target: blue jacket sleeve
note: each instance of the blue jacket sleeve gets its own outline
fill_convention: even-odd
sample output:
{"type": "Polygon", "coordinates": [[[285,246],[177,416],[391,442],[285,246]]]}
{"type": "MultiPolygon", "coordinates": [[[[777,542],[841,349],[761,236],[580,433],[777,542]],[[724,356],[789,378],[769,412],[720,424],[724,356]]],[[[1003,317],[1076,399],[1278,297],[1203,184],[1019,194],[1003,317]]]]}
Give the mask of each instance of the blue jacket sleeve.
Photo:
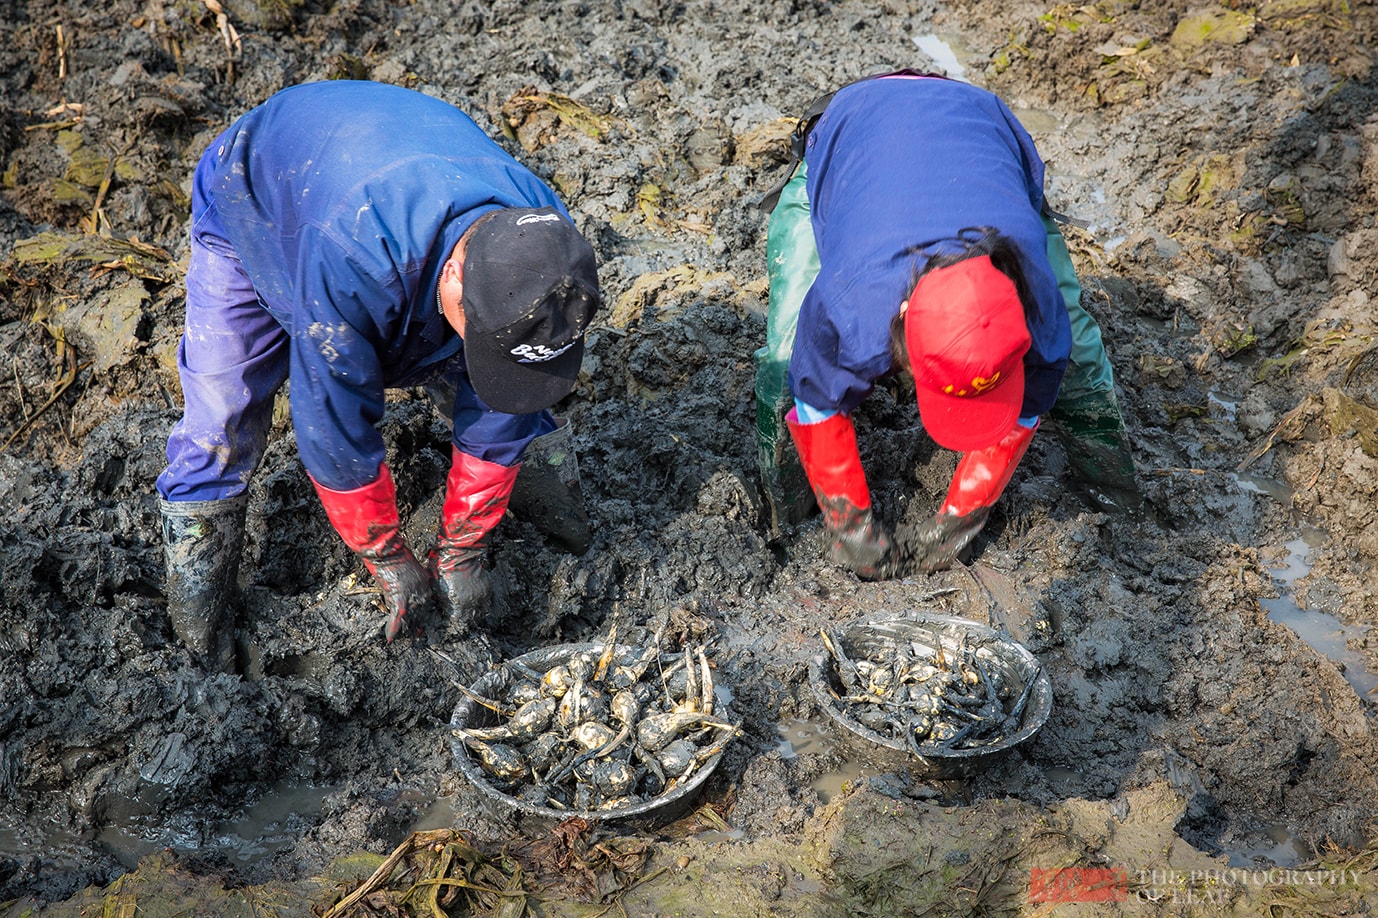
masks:
{"type": "Polygon", "coordinates": [[[849,413],[859,406],[870,394],[877,380],[891,371],[892,362],[888,348],[890,319],[898,310],[898,300],[884,280],[883,272],[863,272],[837,284],[815,282],[805,296],[801,309],[789,371],[791,391],[797,399],[814,408],[849,413]],[[873,308],[873,304],[885,303],[893,297],[896,301],[891,309],[873,308]],[[831,305],[825,300],[835,296],[839,302],[831,305]]]}
{"type": "Polygon", "coordinates": [[[480,399],[466,381],[456,389],[453,417],[453,445],[462,452],[486,461],[506,466],[517,464],[533,439],[557,429],[554,419],[549,411],[518,415],[507,414],[493,410],[480,399]]]}
{"type": "Polygon", "coordinates": [[[992,97],[993,104],[997,107],[1016,142],[1026,178],[1026,185],[1031,211],[1018,221],[1017,239],[1035,308],[1025,313],[1033,343],[1024,360],[1025,374],[1025,396],[1021,416],[1028,417],[1046,414],[1054,404],[1068,362],[1071,346],[1070,321],[1057,279],[1047,255],[1047,235],[1041,224],[1044,201],[1045,165],[1030,134],[1002,100],[992,97]]]}
{"type": "Polygon", "coordinates": [[[385,401],[383,375],[376,345],[381,333],[366,304],[394,302],[402,312],[401,293],[351,263],[331,241],[317,236],[311,241],[317,257],[305,259],[304,276],[297,278],[308,313],[292,328],[289,400],[299,453],[308,472],[322,485],[333,490],[348,490],[375,482],[386,452],[383,438],[376,426],[383,417],[385,401]]]}

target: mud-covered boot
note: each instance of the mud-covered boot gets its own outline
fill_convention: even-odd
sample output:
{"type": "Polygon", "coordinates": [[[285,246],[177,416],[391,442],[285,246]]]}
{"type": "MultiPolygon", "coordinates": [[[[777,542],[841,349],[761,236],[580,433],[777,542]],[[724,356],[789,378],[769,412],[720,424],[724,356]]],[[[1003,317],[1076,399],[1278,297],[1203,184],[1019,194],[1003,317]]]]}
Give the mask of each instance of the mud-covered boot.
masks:
{"type": "Polygon", "coordinates": [[[586,553],[592,539],[590,524],[582,492],[577,457],[572,444],[572,424],[566,419],[557,419],[557,430],[536,438],[525,450],[507,507],[516,518],[529,522],[562,549],[580,557],[586,553]]]}
{"type": "Polygon", "coordinates": [[[176,502],[160,499],[166,573],[165,592],[168,613],[174,632],[197,660],[208,671],[233,672],[235,663],[233,603],[236,599],[238,571],[243,540],[247,494],[221,500],[176,502]]]}
{"type": "Polygon", "coordinates": [[[768,522],[772,537],[778,537],[790,531],[817,512],[819,508],[785,420],[786,414],[793,405],[785,380],[786,364],[773,360],[763,347],[755,353],[758,465],[769,516],[768,522]]]}
{"type": "Polygon", "coordinates": [[[1142,508],[1143,498],[1139,489],[1125,425],[1113,390],[1104,390],[1070,399],[1059,398],[1049,415],[1067,454],[1072,470],[1091,498],[1101,509],[1109,511],[1136,512],[1142,508]]]}

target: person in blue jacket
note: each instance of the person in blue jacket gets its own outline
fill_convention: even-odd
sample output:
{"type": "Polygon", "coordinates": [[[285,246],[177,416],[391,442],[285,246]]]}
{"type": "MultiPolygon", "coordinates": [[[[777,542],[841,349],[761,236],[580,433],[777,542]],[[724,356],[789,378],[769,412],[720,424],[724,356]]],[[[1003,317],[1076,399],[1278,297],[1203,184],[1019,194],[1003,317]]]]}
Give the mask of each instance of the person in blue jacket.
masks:
{"type": "Polygon", "coordinates": [[[1099,327],[1081,305],[1081,290],[1065,244],[1043,201],[1044,165],[1029,135],[1002,101],[984,89],[938,76],[905,71],[858,81],[817,102],[796,133],[801,161],[772,204],[767,243],[770,300],[766,344],[756,352],[760,465],[776,527],[800,522],[809,510],[804,497],[811,490],[832,539],[832,557],[865,577],[907,567],[929,572],[947,567],[981,529],[1045,416],[1059,422],[1073,466],[1106,505],[1126,506],[1138,500],[1134,469],[1099,327]],[[921,422],[936,444],[962,453],[946,498],[929,521],[899,538],[901,553],[873,511],[851,416],[881,378],[899,370],[912,375],[921,422]]]}
{"type": "Polygon", "coordinates": [[[168,438],[166,468],[157,480],[163,524],[169,614],[178,637],[209,667],[233,666],[233,599],[251,477],[265,450],[275,395],[290,377],[290,410],[300,456],[333,527],[367,567],[381,588],[389,642],[436,596],[458,633],[488,608],[490,588],[483,564],[485,541],[504,513],[527,445],[557,428],[548,408],[571,392],[581,363],[585,331],[601,302],[594,253],[551,188],[494,143],[477,124],[454,106],[415,91],[372,82],[338,81],[291,86],[242,116],[211,143],[194,170],[185,327],[177,354],[185,411],[168,438]],[[380,431],[386,388],[424,386],[452,401],[453,442],[438,542],[424,567],[401,534],[395,491],[380,431]]]}

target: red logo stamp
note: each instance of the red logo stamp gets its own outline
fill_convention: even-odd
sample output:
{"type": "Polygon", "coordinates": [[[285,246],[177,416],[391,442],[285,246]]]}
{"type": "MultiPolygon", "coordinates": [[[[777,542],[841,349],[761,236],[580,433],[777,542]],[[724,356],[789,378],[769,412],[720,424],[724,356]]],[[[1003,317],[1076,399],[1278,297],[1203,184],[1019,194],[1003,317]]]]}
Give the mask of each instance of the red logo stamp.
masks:
{"type": "Polygon", "coordinates": [[[1127,870],[1112,868],[1071,867],[1055,869],[1031,869],[1029,901],[1043,903],[1120,902],[1127,898],[1127,870]]]}

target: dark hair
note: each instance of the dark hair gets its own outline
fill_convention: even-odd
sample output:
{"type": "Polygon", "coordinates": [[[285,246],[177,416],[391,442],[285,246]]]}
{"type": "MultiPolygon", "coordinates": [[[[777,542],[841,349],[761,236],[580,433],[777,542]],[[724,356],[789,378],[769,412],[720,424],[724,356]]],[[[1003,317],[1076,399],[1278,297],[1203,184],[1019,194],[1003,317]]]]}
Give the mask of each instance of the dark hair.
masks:
{"type": "MultiPolygon", "coordinates": [[[[971,258],[989,256],[993,266],[1011,280],[1027,315],[1031,310],[1032,298],[1015,242],[992,227],[966,227],[958,231],[957,238],[964,246],[960,251],[932,255],[916,266],[909,287],[910,294],[921,278],[930,271],[954,265],[971,258]]],[[[891,320],[889,332],[889,346],[893,368],[904,373],[911,372],[905,334],[905,315],[900,311],[891,320]]],[[[921,253],[926,246],[911,248],[907,254],[921,253]]]]}
{"type": "Polygon", "coordinates": [[[484,224],[494,218],[506,208],[498,207],[489,210],[479,216],[465,231],[461,236],[461,241],[466,238],[472,238],[476,230],[484,224]]]}

